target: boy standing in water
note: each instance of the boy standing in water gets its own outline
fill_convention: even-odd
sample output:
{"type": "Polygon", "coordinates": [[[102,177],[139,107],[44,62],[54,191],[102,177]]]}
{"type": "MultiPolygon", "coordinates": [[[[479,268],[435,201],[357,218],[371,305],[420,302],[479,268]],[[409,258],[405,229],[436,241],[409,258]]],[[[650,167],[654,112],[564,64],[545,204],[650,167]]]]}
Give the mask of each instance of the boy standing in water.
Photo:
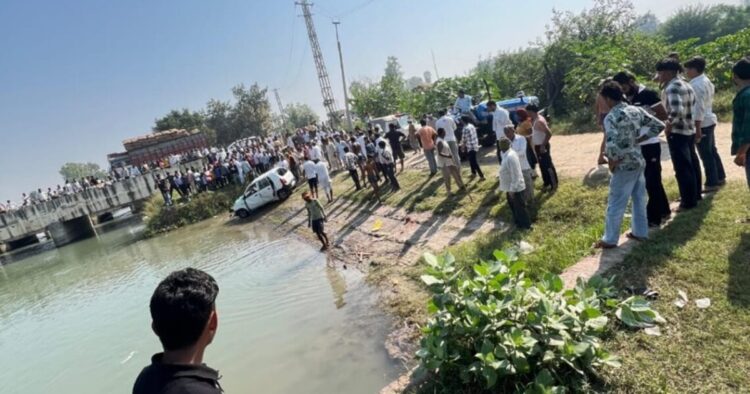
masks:
{"type": "Polygon", "coordinates": [[[305,206],[308,213],[308,227],[311,227],[313,231],[318,237],[322,244],[321,251],[327,250],[329,246],[329,241],[324,229],[324,223],[327,219],[324,208],[317,199],[313,198],[310,192],[304,192],[302,196],[305,202],[305,206]]]}

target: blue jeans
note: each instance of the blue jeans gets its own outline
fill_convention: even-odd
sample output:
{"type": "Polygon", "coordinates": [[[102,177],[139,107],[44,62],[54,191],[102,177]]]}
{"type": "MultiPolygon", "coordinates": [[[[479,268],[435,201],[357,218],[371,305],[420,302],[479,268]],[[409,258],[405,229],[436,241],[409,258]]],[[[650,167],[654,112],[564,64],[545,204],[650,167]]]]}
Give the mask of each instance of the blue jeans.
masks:
{"type": "Polygon", "coordinates": [[[605,220],[605,229],[602,241],[608,244],[617,245],[620,234],[620,229],[625,211],[629,200],[632,198],[633,203],[632,210],[632,233],[637,237],[644,238],[648,238],[648,226],[646,205],[647,201],[644,175],[642,170],[636,170],[632,171],[615,171],[611,176],[607,210],[605,220]]]}
{"type": "Polygon", "coordinates": [[[430,174],[434,174],[437,173],[437,165],[435,157],[435,153],[434,149],[428,150],[429,149],[424,149],[424,155],[428,163],[430,171],[430,174]]]}
{"type": "Polygon", "coordinates": [[[714,125],[708,127],[702,128],[703,137],[697,145],[699,155],[703,165],[706,178],[705,185],[707,187],[713,187],[718,186],[725,181],[726,177],[725,171],[720,157],[715,144],[714,125]]]}

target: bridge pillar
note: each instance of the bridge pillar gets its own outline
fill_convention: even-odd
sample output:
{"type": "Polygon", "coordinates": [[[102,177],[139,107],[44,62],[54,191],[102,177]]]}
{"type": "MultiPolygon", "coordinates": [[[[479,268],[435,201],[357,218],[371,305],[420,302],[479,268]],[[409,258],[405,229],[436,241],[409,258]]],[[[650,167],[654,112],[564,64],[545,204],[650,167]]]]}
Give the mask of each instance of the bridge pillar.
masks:
{"type": "Polygon", "coordinates": [[[97,235],[93,224],[89,216],[83,216],[74,219],[62,222],[54,222],[47,227],[47,230],[55,244],[58,247],[80,240],[87,238],[94,237],[97,235]]]}
{"type": "Polygon", "coordinates": [[[23,238],[12,241],[6,242],[6,251],[11,251],[26,246],[39,243],[39,240],[36,234],[32,234],[23,238]]]}

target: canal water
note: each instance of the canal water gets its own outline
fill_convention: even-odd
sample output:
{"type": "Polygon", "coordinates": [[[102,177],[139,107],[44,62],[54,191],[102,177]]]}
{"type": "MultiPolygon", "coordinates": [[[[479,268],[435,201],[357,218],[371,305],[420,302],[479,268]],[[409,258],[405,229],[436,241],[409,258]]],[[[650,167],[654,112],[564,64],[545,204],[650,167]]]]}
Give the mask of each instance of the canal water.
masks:
{"type": "Polygon", "coordinates": [[[214,219],[155,238],[141,240],[142,225],[137,220],[94,238],[57,249],[47,246],[25,256],[4,257],[0,266],[0,393],[130,393],[134,379],[161,345],[151,330],[148,303],[156,284],[171,271],[189,266],[205,270],[215,277],[220,287],[217,305],[220,326],[214,342],[207,350],[204,361],[220,371],[222,385],[227,393],[375,393],[399,375],[400,369],[385,353],[384,343],[390,321],[376,306],[376,297],[356,271],[329,268],[324,254],[303,242],[255,224],[231,224],[214,219]]]}

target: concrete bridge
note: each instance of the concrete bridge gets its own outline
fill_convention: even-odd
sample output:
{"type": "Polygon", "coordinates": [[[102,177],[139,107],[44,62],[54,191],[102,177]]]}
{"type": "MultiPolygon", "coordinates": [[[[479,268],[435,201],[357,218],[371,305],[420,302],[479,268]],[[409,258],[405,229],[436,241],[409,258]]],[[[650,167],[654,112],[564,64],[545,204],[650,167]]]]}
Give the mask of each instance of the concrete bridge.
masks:
{"type": "Polygon", "coordinates": [[[75,194],[62,196],[56,199],[21,208],[10,213],[0,214],[0,243],[5,244],[7,251],[37,242],[36,234],[47,232],[57,247],[86,238],[96,236],[93,221],[106,221],[114,211],[127,207],[135,207],[153,195],[156,189],[150,174],[119,181],[110,186],[99,188],[91,188],[75,194]]]}

